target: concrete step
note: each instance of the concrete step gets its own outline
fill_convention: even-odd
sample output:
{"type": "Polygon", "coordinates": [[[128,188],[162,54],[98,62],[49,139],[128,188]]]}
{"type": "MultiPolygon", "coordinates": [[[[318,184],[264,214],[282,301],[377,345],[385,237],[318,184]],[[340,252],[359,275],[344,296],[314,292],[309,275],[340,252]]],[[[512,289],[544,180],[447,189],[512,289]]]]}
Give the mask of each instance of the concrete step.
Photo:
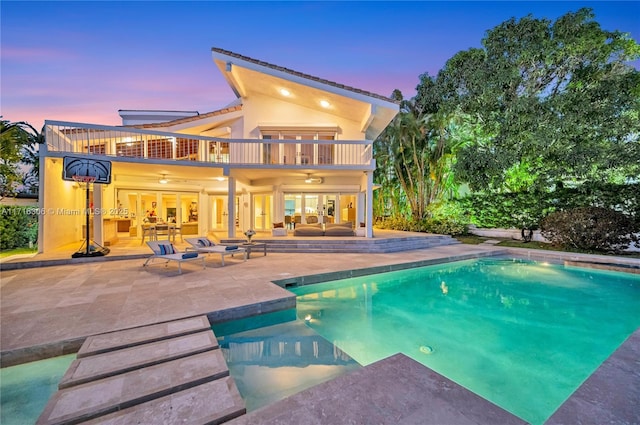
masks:
{"type": "MultiPolygon", "coordinates": [[[[266,243],[268,252],[289,253],[301,252],[312,253],[378,253],[399,252],[460,243],[449,235],[421,235],[419,236],[409,236],[398,238],[373,238],[369,239],[357,237],[345,238],[328,238],[324,237],[314,238],[289,238],[255,239],[256,242],[266,243]]],[[[223,243],[239,243],[237,239],[222,240],[223,243]]]]}
{"type": "Polygon", "coordinates": [[[226,377],[182,391],[103,416],[99,418],[83,423],[83,425],[120,425],[143,424],[165,425],[184,424],[196,425],[205,424],[219,424],[230,420],[246,413],[245,405],[232,378],[226,377]]]}
{"type": "Polygon", "coordinates": [[[77,355],[78,359],[79,358],[147,343],[203,331],[210,330],[211,326],[206,316],[199,316],[175,321],[134,328],[87,337],[77,355]]]}
{"type": "Polygon", "coordinates": [[[59,389],[63,389],[119,374],[169,361],[219,348],[219,344],[212,331],[210,330],[159,341],[128,348],[80,358],[74,360],[60,382],[59,389]]]}
{"type": "Polygon", "coordinates": [[[76,424],[82,422],[118,424],[142,423],[147,424],[219,424],[246,413],[245,406],[233,379],[229,375],[228,367],[206,316],[196,317],[107,333],[87,338],[78,355],[59,384],[59,391],[54,394],[38,419],[37,424],[76,424]]]}
{"type": "Polygon", "coordinates": [[[72,424],[91,419],[124,409],[200,385],[230,375],[221,350],[213,350],[207,352],[163,363],[72,387],[56,392],[50,400],[38,420],[36,424],[72,424]]]}

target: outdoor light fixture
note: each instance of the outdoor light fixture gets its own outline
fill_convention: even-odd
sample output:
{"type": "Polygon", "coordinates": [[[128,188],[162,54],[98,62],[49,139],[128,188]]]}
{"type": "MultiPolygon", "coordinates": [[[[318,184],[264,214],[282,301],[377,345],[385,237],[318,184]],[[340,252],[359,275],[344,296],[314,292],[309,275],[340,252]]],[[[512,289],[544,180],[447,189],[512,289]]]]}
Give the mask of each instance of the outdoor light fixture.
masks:
{"type": "Polygon", "coordinates": [[[280,92],[282,95],[287,97],[290,96],[291,93],[286,89],[282,88],[281,90],[280,88],[280,92]]]}
{"type": "Polygon", "coordinates": [[[168,180],[167,180],[165,175],[163,174],[161,179],[158,182],[161,184],[167,184],[168,182],[168,180]]]}
{"type": "Polygon", "coordinates": [[[226,180],[225,179],[224,177],[223,177],[217,177],[216,180],[221,182],[226,180]]]}
{"type": "Polygon", "coordinates": [[[320,103],[320,105],[324,108],[328,108],[330,107],[330,103],[329,102],[325,100],[321,100],[320,103]]]}

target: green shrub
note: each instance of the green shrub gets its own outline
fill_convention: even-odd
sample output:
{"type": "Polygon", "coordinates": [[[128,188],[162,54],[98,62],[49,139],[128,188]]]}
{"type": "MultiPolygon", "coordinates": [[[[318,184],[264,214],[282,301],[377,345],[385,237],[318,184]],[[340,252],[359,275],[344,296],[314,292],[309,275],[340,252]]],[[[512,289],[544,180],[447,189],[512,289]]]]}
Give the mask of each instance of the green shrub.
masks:
{"type": "Polygon", "coordinates": [[[522,192],[520,193],[504,193],[474,194],[456,201],[460,207],[469,217],[470,223],[482,228],[523,228],[534,229],[538,228],[540,220],[549,213],[552,205],[546,194],[522,192]]]}
{"type": "Polygon", "coordinates": [[[590,206],[606,208],[622,212],[640,223],[640,184],[624,184],[585,182],[576,187],[558,187],[552,191],[509,193],[476,193],[457,200],[447,201],[447,203],[456,204],[456,208],[448,207],[451,211],[460,211],[468,217],[467,222],[482,228],[522,228],[535,229],[539,227],[542,219],[554,211],[571,209],[590,206]]]}
{"type": "Polygon", "coordinates": [[[37,209],[32,207],[0,205],[0,250],[5,250],[24,247],[29,247],[29,243],[35,244],[37,240],[38,220],[37,209]]]}
{"type": "Polygon", "coordinates": [[[465,223],[461,223],[453,218],[430,218],[419,221],[412,220],[402,217],[393,217],[384,220],[378,227],[385,229],[416,232],[421,232],[442,234],[451,235],[459,235],[467,233],[467,227],[465,223]]]}
{"type": "Polygon", "coordinates": [[[563,211],[557,211],[544,218],[541,223],[541,234],[553,243],[566,247],[571,247],[583,250],[610,251],[616,252],[626,249],[632,241],[637,241],[638,237],[634,234],[640,230],[634,219],[620,212],[608,208],[596,207],[581,207],[563,211]]]}
{"type": "Polygon", "coordinates": [[[439,234],[456,236],[457,235],[464,235],[468,233],[468,226],[452,218],[444,218],[440,219],[430,219],[426,220],[425,227],[427,232],[439,234]]]}

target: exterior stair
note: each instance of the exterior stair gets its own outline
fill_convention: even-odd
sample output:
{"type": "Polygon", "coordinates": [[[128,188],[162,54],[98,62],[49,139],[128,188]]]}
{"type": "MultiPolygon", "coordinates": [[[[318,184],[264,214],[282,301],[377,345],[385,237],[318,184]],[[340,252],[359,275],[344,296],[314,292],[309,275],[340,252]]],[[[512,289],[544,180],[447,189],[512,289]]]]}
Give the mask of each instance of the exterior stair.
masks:
{"type": "Polygon", "coordinates": [[[88,337],[59,385],[59,391],[53,395],[38,420],[36,424],[102,424],[121,425],[137,423],[172,424],[180,423],[199,424],[216,424],[225,422],[246,413],[245,406],[233,379],[229,375],[229,370],[206,316],[185,319],[88,337]]]}
{"type": "MultiPolygon", "coordinates": [[[[420,235],[389,238],[373,238],[351,237],[347,238],[331,237],[324,237],[310,238],[306,237],[262,238],[253,238],[253,242],[266,243],[268,252],[281,253],[387,253],[430,248],[438,246],[450,245],[460,243],[449,235],[420,235]]],[[[245,241],[236,238],[234,239],[221,239],[222,244],[239,244],[245,241]]]]}

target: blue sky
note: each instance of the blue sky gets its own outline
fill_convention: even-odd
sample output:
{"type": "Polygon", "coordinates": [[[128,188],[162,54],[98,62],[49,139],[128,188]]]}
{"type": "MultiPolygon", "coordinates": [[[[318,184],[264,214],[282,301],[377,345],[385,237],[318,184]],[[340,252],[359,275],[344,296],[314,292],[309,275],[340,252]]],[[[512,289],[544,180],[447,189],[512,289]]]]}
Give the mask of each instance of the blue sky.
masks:
{"type": "Polygon", "coordinates": [[[554,20],[567,12],[588,6],[595,10],[596,20],[604,29],[626,31],[636,40],[640,40],[640,2],[522,2],[514,1],[492,2],[477,1],[423,2],[173,2],[169,1],[151,2],[56,2],[4,1],[0,2],[1,37],[0,114],[9,121],[26,121],[38,128],[48,119],[116,125],[121,123],[117,109],[151,109],[213,111],[231,102],[235,97],[211,60],[210,48],[217,47],[330,80],[388,96],[397,87],[407,98],[414,95],[419,75],[428,72],[434,76],[457,51],[480,46],[486,31],[512,17],[520,18],[527,15],[554,20]]]}

